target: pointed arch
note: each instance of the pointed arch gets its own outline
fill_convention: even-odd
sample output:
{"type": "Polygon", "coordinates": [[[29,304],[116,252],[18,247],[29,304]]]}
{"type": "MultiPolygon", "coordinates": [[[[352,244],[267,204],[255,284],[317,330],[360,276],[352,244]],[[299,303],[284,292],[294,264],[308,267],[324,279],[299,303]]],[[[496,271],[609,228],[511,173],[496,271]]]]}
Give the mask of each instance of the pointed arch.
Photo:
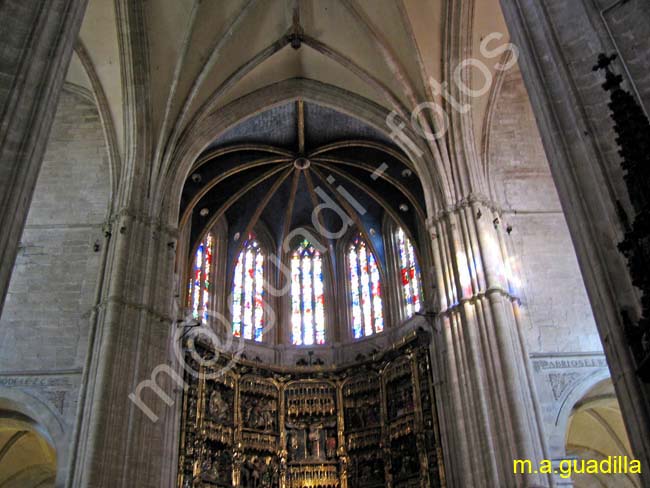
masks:
{"type": "Polygon", "coordinates": [[[323,273],[323,258],[321,252],[308,241],[304,239],[296,246],[291,254],[290,265],[292,281],[290,293],[291,297],[291,340],[294,345],[305,345],[324,344],[326,340],[325,327],[325,287],[323,273]]]}
{"type": "MultiPolygon", "coordinates": [[[[158,193],[161,212],[171,225],[177,225],[182,186],[190,170],[203,150],[207,148],[212,141],[227,130],[269,108],[293,100],[301,99],[325,106],[360,119],[372,127],[390,136],[390,132],[386,129],[386,120],[390,113],[384,108],[364,98],[336,87],[309,79],[290,79],[261,88],[230,103],[218,111],[209,114],[190,130],[188,129],[179,140],[174,153],[174,163],[165,183],[165,190],[158,193]]],[[[433,215],[451,201],[449,197],[450,191],[444,180],[436,176],[426,149],[418,136],[407,125],[403,133],[411,140],[415,142],[423,156],[410,160],[425,188],[424,201],[427,215],[433,215]]]]}
{"type": "Polygon", "coordinates": [[[213,306],[213,290],[212,290],[215,248],[215,240],[212,232],[208,232],[195,251],[190,275],[187,306],[193,319],[208,323],[209,313],[213,306]]]}
{"type": "Polygon", "coordinates": [[[359,339],[384,331],[384,320],[381,279],[377,260],[371,249],[361,235],[357,233],[350,241],[347,247],[346,257],[352,325],[352,334],[354,339],[359,339]]]}
{"type": "Polygon", "coordinates": [[[74,51],[80,62],[91,85],[93,102],[96,106],[98,111],[107,146],[109,161],[109,173],[111,194],[109,200],[109,213],[111,213],[114,199],[118,192],[118,188],[122,166],[120,146],[115,122],[111,113],[109,101],[89,52],[80,37],[75,45],[74,51]]]}
{"type": "Polygon", "coordinates": [[[255,234],[250,234],[243,246],[237,258],[233,274],[231,302],[232,310],[232,332],[234,336],[258,342],[263,340],[265,321],[264,296],[266,291],[264,287],[267,262],[267,252],[258,240],[255,234]]]}
{"type": "Polygon", "coordinates": [[[408,236],[401,227],[397,227],[394,234],[396,247],[395,254],[398,260],[399,278],[399,282],[401,289],[401,307],[405,318],[409,318],[421,310],[422,304],[422,286],[419,266],[414,246],[408,236]]]}

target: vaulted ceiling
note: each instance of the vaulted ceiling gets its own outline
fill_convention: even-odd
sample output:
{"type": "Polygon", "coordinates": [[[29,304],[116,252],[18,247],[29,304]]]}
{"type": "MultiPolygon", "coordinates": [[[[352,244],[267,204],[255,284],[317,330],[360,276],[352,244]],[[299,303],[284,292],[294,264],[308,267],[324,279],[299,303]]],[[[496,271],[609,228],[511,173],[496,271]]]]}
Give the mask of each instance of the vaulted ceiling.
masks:
{"type": "MultiPolygon", "coordinates": [[[[625,456],[632,460],[633,456],[620,408],[611,379],[607,379],[594,386],[574,407],[570,418],[565,440],[566,444],[567,456],[573,457],[584,460],[594,460],[613,459],[617,456],[625,456]]],[[[572,480],[576,488],[596,486],[640,487],[641,483],[637,475],[625,473],[617,474],[593,473],[589,472],[573,473],[572,480]]]]}
{"type": "Polygon", "coordinates": [[[0,410],[0,487],[37,487],[54,486],[56,475],[56,453],[49,441],[43,433],[42,428],[30,419],[18,413],[0,410]]]}
{"type": "Polygon", "coordinates": [[[423,189],[410,162],[382,133],[343,113],[309,102],[298,100],[271,108],[237,125],[219,137],[198,159],[184,185],[181,203],[181,228],[190,223],[190,250],[194,248],[206,232],[222,218],[228,225],[228,253],[232,262],[249,234],[263,229],[273,247],[291,244],[289,237],[297,229],[327,229],[315,233],[320,244],[330,249],[330,255],[334,261],[336,242],[349,228],[361,233],[381,262],[385,262],[382,234],[385,219],[390,219],[417,240],[425,218],[423,189]]]}
{"type": "MultiPolygon", "coordinates": [[[[273,0],[151,0],[142,3],[142,18],[139,22],[145,32],[146,62],[135,65],[124,48],[124,38],[136,36],[124,28],[123,20],[130,0],[90,0],[75,55],[66,81],[89,90],[100,103],[100,111],[116,160],[124,159],[130,135],[126,134],[124,78],[128,72],[146,70],[152,153],[159,158],[172,151],[181,134],[208,109],[213,111],[247,94],[276,82],[293,78],[308,78],[341,88],[387,108],[404,107],[408,113],[417,103],[434,98],[429,81],[445,79],[450,11],[465,3],[472,8],[470,54],[482,60],[492,70],[498,59],[484,59],[477,50],[480,42],[489,32],[507,33],[497,0],[273,0]]],[[[480,138],[488,95],[472,100],[474,133],[480,138]]]]}

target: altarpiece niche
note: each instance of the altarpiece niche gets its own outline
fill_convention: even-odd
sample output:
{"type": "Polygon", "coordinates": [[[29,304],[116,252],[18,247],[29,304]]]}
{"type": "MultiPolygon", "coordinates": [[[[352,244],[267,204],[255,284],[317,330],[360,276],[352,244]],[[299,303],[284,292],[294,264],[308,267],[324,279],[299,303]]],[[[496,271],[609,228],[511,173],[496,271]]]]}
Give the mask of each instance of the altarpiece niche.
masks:
{"type": "Polygon", "coordinates": [[[186,376],[189,387],[184,398],[181,442],[179,460],[179,488],[214,487],[266,488],[331,487],[352,488],[395,487],[441,487],[445,485],[435,406],[429,350],[430,337],[425,331],[417,331],[403,339],[392,348],[355,364],[341,367],[325,366],[287,368],[234,359],[221,352],[216,355],[194,342],[190,347],[206,358],[203,366],[188,352],[188,362],[199,374],[186,376]]]}

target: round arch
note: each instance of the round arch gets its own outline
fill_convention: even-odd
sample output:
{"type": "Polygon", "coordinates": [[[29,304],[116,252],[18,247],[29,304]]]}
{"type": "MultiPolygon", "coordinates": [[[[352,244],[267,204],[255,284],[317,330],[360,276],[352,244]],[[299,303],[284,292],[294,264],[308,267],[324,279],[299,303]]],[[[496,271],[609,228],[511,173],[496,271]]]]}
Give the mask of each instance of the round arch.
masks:
{"type": "Polygon", "coordinates": [[[555,432],[560,436],[564,436],[567,431],[569,420],[574,407],[594,386],[610,377],[609,371],[605,368],[601,368],[588,375],[575,385],[569,392],[562,403],[557,413],[555,420],[555,432]]]}
{"type": "Polygon", "coordinates": [[[43,466],[39,467],[35,464],[34,470],[28,470],[29,466],[25,466],[22,474],[14,473],[14,477],[17,481],[24,480],[21,476],[29,476],[30,472],[40,479],[42,483],[33,485],[42,487],[62,484],[67,477],[68,468],[67,459],[68,435],[63,421],[47,404],[37,397],[14,388],[0,387],[0,424],[6,427],[5,431],[27,432],[29,436],[23,436],[23,440],[28,440],[31,445],[28,450],[34,455],[38,455],[44,461],[51,461],[51,468],[43,466]],[[51,475],[57,478],[50,484],[43,484],[49,480],[51,475]]]}
{"type": "MultiPolygon", "coordinates": [[[[612,459],[616,460],[626,456],[631,462],[634,458],[623,420],[621,410],[615,393],[611,378],[607,377],[595,383],[573,406],[567,422],[565,438],[566,455],[577,462],[609,460],[611,466],[612,459]]],[[[587,488],[596,484],[635,488],[642,486],[640,480],[634,472],[622,473],[591,473],[587,470],[574,472],[572,477],[575,488],[587,488]]]]}

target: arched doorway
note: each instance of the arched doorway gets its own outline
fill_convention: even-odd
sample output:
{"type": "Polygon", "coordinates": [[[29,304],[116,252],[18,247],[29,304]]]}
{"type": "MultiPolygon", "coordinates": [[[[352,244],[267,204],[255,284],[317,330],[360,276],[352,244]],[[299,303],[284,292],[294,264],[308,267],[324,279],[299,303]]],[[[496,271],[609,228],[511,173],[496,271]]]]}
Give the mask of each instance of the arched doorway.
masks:
{"type": "MultiPolygon", "coordinates": [[[[568,422],[566,438],[566,451],[567,457],[582,460],[593,460],[600,461],[609,457],[622,456],[627,456],[630,460],[634,458],[624,424],[619,404],[614,391],[612,381],[608,378],[594,385],[575,405],[568,422]]],[[[641,486],[638,476],[631,474],[600,474],[574,473],[572,477],[575,488],[599,487],[627,487],[632,488],[641,486]]]]}
{"type": "Polygon", "coordinates": [[[56,470],[56,452],[49,437],[41,426],[25,415],[16,412],[4,410],[0,412],[0,488],[43,488],[55,486],[56,470]]]}

